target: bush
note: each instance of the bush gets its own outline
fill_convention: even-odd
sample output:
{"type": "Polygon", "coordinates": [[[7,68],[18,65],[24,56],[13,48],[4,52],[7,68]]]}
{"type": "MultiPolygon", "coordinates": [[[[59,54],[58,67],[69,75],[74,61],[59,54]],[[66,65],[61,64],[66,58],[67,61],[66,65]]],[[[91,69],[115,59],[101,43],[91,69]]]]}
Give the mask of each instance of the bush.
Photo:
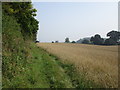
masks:
{"type": "Polygon", "coordinates": [[[77,43],[74,41],[70,42],[73,43],[77,43]]]}
{"type": "Polygon", "coordinates": [[[89,40],[84,39],[82,42],[84,44],[89,44],[89,40]]]}

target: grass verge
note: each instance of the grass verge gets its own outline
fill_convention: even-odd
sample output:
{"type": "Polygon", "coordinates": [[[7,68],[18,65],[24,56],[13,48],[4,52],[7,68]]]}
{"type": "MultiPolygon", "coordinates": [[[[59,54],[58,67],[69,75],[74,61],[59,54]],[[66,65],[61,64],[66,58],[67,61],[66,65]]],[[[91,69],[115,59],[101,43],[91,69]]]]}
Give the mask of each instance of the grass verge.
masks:
{"type": "MultiPolygon", "coordinates": [[[[43,49],[39,47],[38,47],[33,43],[29,43],[29,47],[31,54],[31,55],[25,66],[22,66],[22,68],[21,72],[18,72],[20,73],[13,76],[15,77],[9,78],[11,79],[3,77],[4,86],[2,87],[7,88],[98,88],[98,85],[97,85],[90,81],[85,80],[84,76],[78,74],[73,64],[67,63],[63,63],[59,58],[55,56],[50,54],[43,49]]],[[[18,68],[14,68],[14,69],[16,72],[19,71],[18,68]]]]}
{"type": "MultiPolygon", "coordinates": [[[[53,58],[49,56],[49,54],[42,49],[38,47],[34,44],[33,43],[29,43],[29,47],[31,54],[31,55],[24,66],[20,65],[23,67],[21,68],[14,68],[13,66],[14,70],[14,71],[18,72],[19,70],[19,73],[17,74],[13,74],[15,75],[10,78],[8,77],[3,77],[3,88],[73,88],[72,83],[70,81],[69,77],[65,74],[63,69],[57,64],[55,60],[53,60],[53,58]],[[23,69],[21,71],[21,73],[19,69],[23,69]]],[[[18,62],[17,62],[18,64],[20,63],[18,62]]],[[[8,74],[10,73],[8,72],[7,72],[8,74]]],[[[8,60],[7,58],[6,60],[8,60]]],[[[20,64],[22,64],[21,62],[20,64]]]]}

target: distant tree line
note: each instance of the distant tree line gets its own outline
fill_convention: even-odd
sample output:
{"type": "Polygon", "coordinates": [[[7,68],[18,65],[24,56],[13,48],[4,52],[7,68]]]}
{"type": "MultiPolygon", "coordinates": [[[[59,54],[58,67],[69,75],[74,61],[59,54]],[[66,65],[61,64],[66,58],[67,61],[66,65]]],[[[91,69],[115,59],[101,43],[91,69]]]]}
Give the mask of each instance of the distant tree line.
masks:
{"type": "Polygon", "coordinates": [[[102,37],[98,34],[97,33],[94,37],[93,35],[90,40],[92,44],[99,45],[120,45],[120,32],[118,31],[113,31],[115,30],[111,31],[108,33],[107,32],[107,37],[110,37],[104,40],[103,38],[100,38],[102,37]]]}
{"type": "MultiPolygon", "coordinates": [[[[120,32],[118,31],[113,31],[115,30],[108,32],[106,36],[109,38],[105,39],[103,38],[98,34],[97,34],[91,37],[90,40],[86,39],[83,39],[81,43],[85,44],[89,44],[100,45],[120,45],[120,32]]],[[[77,43],[74,41],[70,42],[69,38],[67,38],[69,37],[65,38],[65,43],[77,43]]]]}
{"type": "Polygon", "coordinates": [[[58,39],[57,41],[52,41],[52,43],[59,43],[58,39]]]}
{"type": "MultiPolygon", "coordinates": [[[[109,38],[105,39],[103,38],[98,34],[97,34],[91,37],[90,40],[86,39],[83,39],[81,43],[85,44],[89,44],[100,45],[120,45],[120,32],[119,31],[115,31],[113,30],[109,32],[108,32],[106,36],[109,38]]],[[[65,39],[65,43],[77,43],[77,41],[70,41],[68,37],[66,38],[65,39]]],[[[52,43],[59,43],[59,41],[54,41],[56,42],[52,41],[52,43]]]]}

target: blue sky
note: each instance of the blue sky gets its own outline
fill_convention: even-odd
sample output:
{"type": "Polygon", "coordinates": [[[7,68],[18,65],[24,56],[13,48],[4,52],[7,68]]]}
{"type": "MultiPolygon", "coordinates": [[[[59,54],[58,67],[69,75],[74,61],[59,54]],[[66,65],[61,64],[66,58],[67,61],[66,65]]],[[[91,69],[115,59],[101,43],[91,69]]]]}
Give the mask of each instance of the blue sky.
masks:
{"type": "Polygon", "coordinates": [[[37,10],[37,14],[36,18],[39,22],[39,30],[37,36],[37,40],[41,41],[42,42],[49,42],[59,40],[57,41],[64,42],[65,38],[68,37],[69,37],[71,41],[74,40],[76,41],[77,40],[81,38],[88,37],[90,37],[96,34],[100,34],[102,37],[106,37],[106,35],[109,31],[114,30],[118,30],[118,3],[116,2],[34,2],[33,5],[37,10]]]}

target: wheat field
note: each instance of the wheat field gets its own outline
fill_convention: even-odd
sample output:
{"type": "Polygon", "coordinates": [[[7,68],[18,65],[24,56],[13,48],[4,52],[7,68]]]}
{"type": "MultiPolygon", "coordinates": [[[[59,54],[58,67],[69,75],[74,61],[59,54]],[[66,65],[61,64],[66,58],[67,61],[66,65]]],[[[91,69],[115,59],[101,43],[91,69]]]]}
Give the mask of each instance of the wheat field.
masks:
{"type": "Polygon", "coordinates": [[[118,87],[118,46],[105,46],[89,45],[83,44],[61,43],[38,43],[37,45],[45,49],[49,52],[55,55],[61,59],[62,60],[66,62],[66,61],[74,64],[79,73],[85,74],[84,75],[86,79],[94,81],[94,82],[104,86],[105,87],[110,87],[114,88],[118,87]]]}

